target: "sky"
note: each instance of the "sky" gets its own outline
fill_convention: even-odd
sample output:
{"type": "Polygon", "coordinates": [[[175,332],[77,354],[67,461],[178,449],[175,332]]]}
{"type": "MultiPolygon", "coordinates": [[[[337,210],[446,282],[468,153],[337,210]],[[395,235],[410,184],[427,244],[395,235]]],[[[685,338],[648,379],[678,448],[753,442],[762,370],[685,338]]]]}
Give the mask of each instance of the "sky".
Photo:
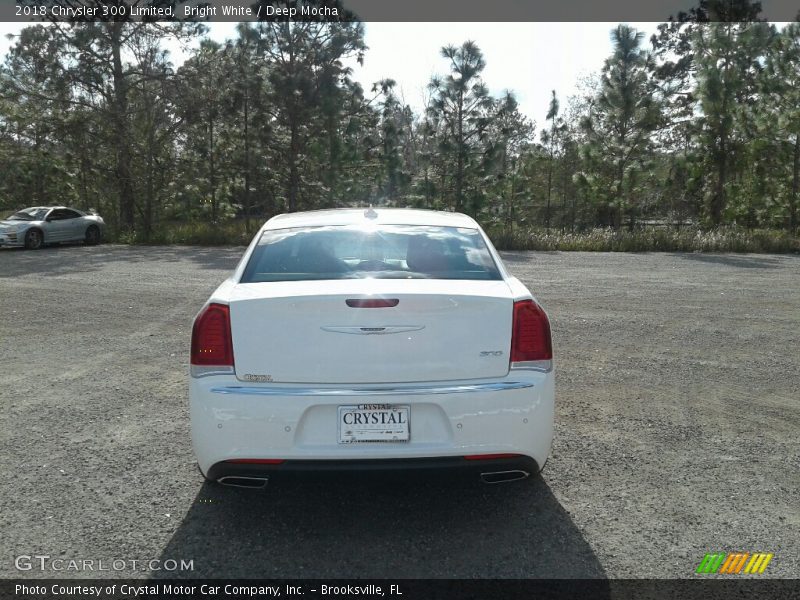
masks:
{"type": "MultiPolygon", "coordinates": [[[[434,73],[445,74],[448,69],[448,62],[439,55],[441,47],[449,44],[458,45],[467,40],[474,40],[482,50],[487,65],[482,76],[493,95],[498,96],[507,89],[514,92],[519,102],[521,111],[537,123],[537,131],[543,129],[551,91],[555,89],[564,108],[568,96],[576,93],[576,86],[583,76],[599,73],[604,61],[612,51],[610,32],[618,23],[394,23],[372,22],[365,24],[365,41],[368,47],[363,67],[353,63],[354,77],[368,93],[374,82],[384,78],[393,78],[397,83],[397,90],[408,104],[418,112],[424,107],[425,87],[434,73]]],[[[235,36],[235,23],[211,23],[209,37],[221,41],[235,36]]],[[[12,41],[6,39],[6,34],[18,32],[24,25],[20,23],[0,23],[0,54],[4,55],[12,41]]],[[[644,32],[647,40],[656,30],[657,23],[629,23],[644,32]]],[[[168,44],[177,66],[184,59],[180,49],[174,44],[168,44]]]]}

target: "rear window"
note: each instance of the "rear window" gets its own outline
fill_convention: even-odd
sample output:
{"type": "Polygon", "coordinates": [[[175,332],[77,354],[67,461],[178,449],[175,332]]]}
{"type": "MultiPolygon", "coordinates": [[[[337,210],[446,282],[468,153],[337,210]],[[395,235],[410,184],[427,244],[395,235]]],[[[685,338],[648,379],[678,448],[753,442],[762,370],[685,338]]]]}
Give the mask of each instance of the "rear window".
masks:
{"type": "Polygon", "coordinates": [[[244,271],[241,283],[263,282],[370,278],[390,279],[417,278],[468,280],[500,280],[501,276],[479,230],[467,228],[397,225],[386,225],[371,227],[337,226],[304,227],[264,231],[244,271]]]}

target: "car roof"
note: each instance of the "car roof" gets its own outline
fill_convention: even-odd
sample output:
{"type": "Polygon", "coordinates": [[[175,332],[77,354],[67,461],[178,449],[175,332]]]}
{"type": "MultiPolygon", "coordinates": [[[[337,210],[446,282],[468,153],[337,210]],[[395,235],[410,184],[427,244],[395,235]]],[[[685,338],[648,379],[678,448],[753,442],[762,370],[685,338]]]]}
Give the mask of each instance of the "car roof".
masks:
{"type": "Polygon", "coordinates": [[[27,207],[19,210],[44,210],[61,209],[65,209],[76,210],[78,209],[72,209],[66,206],[59,205],[57,206],[39,206],[27,207]]]}
{"type": "Polygon", "coordinates": [[[264,230],[333,225],[354,225],[371,222],[377,224],[443,226],[477,228],[477,223],[469,216],[459,213],[416,209],[384,208],[379,207],[371,208],[361,208],[331,209],[281,214],[270,219],[264,226],[264,230]]]}

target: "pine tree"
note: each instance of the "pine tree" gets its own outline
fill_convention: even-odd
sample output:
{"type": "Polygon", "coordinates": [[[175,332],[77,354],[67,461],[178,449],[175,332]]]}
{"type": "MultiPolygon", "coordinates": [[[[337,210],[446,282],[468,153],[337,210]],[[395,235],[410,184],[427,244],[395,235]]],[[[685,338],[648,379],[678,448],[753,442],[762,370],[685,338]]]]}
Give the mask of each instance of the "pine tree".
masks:
{"type": "Polygon", "coordinates": [[[342,60],[352,57],[361,62],[365,51],[363,25],[355,22],[338,22],[332,23],[283,21],[260,24],[263,56],[269,64],[267,102],[277,125],[281,127],[283,133],[272,138],[275,154],[281,158],[280,163],[287,165],[282,176],[284,182],[286,209],[293,212],[301,207],[302,172],[311,144],[316,138],[320,126],[327,127],[329,134],[338,115],[331,110],[343,103],[330,101],[342,91],[341,82],[349,73],[342,60]],[[322,107],[328,107],[328,124],[322,122],[322,107]]]}
{"type": "Polygon", "coordinates": [[[557,118],[559,110],[559,103],[555,89],[551,93],[551,98],[545,120],[550,121],[550,129],[542,131],[542,142],[547,148],[548,153],[547,182],[547,192],[545,216],[545,225],[546,229],[550,229],[552,191],[552,182],[555,156],[558,139],[557,118]]]}
{"type": "Polygon", "coordinates": [[[652,154],[653,133],[659,126],[661,112],[648,73],[649,54],[640,48],[643,34],[626,25],[620,25],[612,31],[613,53],[604,64],[600,91],[592,106],[591,113],[583,119],[582,126],[587,136],[586,155],[591,166],[588,180],[593,196],[600,205],[601,223],[609,212],[613,226],[619,229],[624,212],[628,214],[630,227],[634,227],[636,214],[637,183],[652,154]]]}
{"type": "Polygon", "coordinates": [[[788,168],[779,169],[770,179],[790,182],[788,186],[780,186],[779,192],[784,199],[786,218],[786,226],[790,232],[796,232],[799,224],[798,205],[800,198],[800,21],[788,25],[783,29],[769,52],[763,77],[764,98],[761,107],[761,127],[763,132],[773,140],[779,164],[787,165],[788,168]],[[783,175],[788,171],[789,177],[783,175]]]}
{"type": "Polygon", "coordinates": [[[457,212],[463,210],[466,204],[465,192],[469,178],[482,153],[480,143],[487,124],[487,113],[493,104],[487,88],[480,76],[486,65],[482,53],[474,41],[466,41],[459,48],[451,45],[442,48],[441,56],[449,61],[450,73],[443,77],[434,76],[428,86],[432,95],[427,109],[428,115],[441,125],[440,152],[451,154],[455,165],[453,207],[457,212]]]}

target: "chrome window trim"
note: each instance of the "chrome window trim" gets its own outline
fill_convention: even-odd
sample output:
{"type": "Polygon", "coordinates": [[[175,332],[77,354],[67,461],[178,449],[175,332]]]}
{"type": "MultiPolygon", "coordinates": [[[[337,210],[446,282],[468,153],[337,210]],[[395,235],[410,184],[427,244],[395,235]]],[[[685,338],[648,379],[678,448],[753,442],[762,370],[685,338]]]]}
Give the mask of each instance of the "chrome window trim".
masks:
{"type": "Polygon", "coordinates": [[[534,387],[534,382],[488,382],[484,383],[436,386],[415,386],[364,388],[329,388],[269,386],[265,387],[229,386],[213,387],[210,392],[220,394],[230,394],[276,396],[381,396],[451,394],[458,393],[485,392],[530,388],[534,387]]]}

